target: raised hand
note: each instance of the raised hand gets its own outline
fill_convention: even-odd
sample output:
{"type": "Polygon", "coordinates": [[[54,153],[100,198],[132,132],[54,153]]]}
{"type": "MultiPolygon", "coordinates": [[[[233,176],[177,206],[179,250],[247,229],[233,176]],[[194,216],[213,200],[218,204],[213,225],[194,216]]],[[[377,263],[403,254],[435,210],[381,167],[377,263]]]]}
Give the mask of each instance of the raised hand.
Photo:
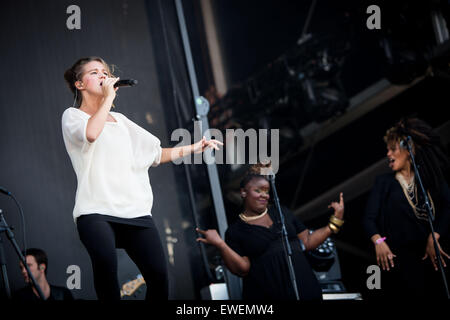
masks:
{"type": "Polygon", "coordinates": [[[117,89],[119,88],[114,88],[114,84],[120,79],[119,77],[115,78],[112,78],[106,77],[101,84],[104,98],[111,97],[111,98],[115,98],[117,89]]]}
{"type": "Polygon", "coordinates": [[[344,203],[343,194],[341,191],[340,196],[340,201],[338,202],[333,202],[327,207],[329,208],[333,208],[334,210],[334,215],[338,218],[342,220],[343,219],[344,211],[344,203]]]}

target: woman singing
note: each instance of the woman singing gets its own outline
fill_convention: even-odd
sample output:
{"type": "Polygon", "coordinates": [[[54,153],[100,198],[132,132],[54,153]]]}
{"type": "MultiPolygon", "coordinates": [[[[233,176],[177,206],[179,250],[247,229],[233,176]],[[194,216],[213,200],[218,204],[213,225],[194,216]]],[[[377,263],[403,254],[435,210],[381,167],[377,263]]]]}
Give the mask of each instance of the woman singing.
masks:
{"type": "Polygon", "coordinates": [[[435,234],[442,259],[442,265],[446,266],[445,259],[450,257],[441,247],[439,241],[442,234],[449,232],[450,222],[450,193],[443,174],[443,169],[447,163],[447,158],[442,150],[439,137],[433,131],[431,127],[421,120],[414,118],[402,120],[387,131],[384,140],[387,146],[387,156],[392,173],[379,176],[376,180],[369,198],[364,220],[364,227],[374,246],[377,262],[386,272],[382,273],[381,279],[383,295],[397,298],[409,296],[421,297],[442,296],[443,290],[443,283],[439,273],[432,270],[439,270],[423,196],[417,180],[408,150],[399,143],[410,135],[412,142],[412,148],[421,177],[431,203],[435,234]]]}
{"type": "Polygon", "coordinates": [[[94,275],[94,283],[97,295],[100,300],[120,300],[120,292],[117,273],[116,248],[124,248],[140,270],[148,286],[147,286],[146,300],[168,299],[168,280],[165,257],[158,233],[152,218],[153,195],[148,173],[149,167],[168,162],[193,153],[200,153],[209,148],[218,149],[219,141],[203,139],[193,145],[174,148],[161,148],[159,139],[118,112],[111,112],[117,89],[113,87],[119,78],[114,78],[107,63],[99,57],[89,57],[78,60],[63,76],[75,97],[78,108],[72,107],[65,110],[62,116],[62,129],[64,142],[77,177],[77,189],[73,214],[79,235],[90,256],[94,275]]]}
{"type": "MultiPolygon", "coordinates": [[[[243,212],[239,215],[240,219],[228,228],[223,241],[216,230],[196,230],[205,237],[196,240],[216,246],[219,250],[226,266],[233,273],[243,278],[243,299],[296,300],[295,292],[290,278],[288,266],[285,257],[280,230],[280,222],[277,215],[276,209],[268,205],[270,188],[270,184],[265,176],[259,174],[260,166],[254,166],[241,181],[241,196],[244,202],[243,212]]],[[[343,223],[344,205],[343,196],[341,192],[339,202],[334,202],[329,205],[335,210],[327,226],[321,228],[310,234],[304,225],[287,209],[282,209],[289,241],[292,248],[292,258],[299,296],[300,300],[322,300],[322,295],[320,286],[303,252],[299,239],[302,241],[307,250],[312,250],[316,248],[332,234],[338,232],[343,223]]]]}

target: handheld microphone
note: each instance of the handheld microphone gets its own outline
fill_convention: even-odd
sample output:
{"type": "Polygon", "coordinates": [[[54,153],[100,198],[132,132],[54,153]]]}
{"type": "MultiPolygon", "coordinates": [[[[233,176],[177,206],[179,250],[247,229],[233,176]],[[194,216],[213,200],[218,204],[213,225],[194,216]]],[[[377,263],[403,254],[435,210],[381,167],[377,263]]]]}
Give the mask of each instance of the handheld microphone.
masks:
{"type": "Polygon", "coordinates": [[[127,87],[136,85],[138,82],[137,80],[131,79],[123,79],[125,80],[121,80],[117,81],[114,85],[114,88],[119,87],[127,87]]]}

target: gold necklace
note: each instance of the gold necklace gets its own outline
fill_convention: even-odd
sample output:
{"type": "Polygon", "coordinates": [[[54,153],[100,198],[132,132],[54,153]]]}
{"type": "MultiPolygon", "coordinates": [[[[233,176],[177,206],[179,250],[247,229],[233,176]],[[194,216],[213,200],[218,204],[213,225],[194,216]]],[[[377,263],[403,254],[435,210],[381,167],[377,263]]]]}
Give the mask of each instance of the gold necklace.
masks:
{"type": "Polygon", "coordinates": [[[407,191],[408,195],[412,198],[413,195],[415,190],[415,181],[413,177],[413,180],[412,178],[410,183],[407,182],[405,177],[400,173],[398,172],[396,175],[397,180],[399,181],[403,188],[404,189],[407,191]]]}
{"type": "Polygon", "coordinates": [[[245,222],[247,222],[251,221],[256,220],[262,217],[266,214],[267,214],[268,210],[267,207],[264,212],[259,215],[255,216],[247,216],[243,213],[239,214],[240,219],[245,222]]]}
{"type": "MultiPolygon", "coordinates": [[[[428,218],[427,210],[424,206],[420,206],[418,202],[417,191],[417,186],[413,178],[410,184],[407,183],[405,178],[398,171],[395,176],[395,177],[399,182],[401,186],[407,200],[414,212],[415,216],[419,219],[423,220],[427,220],[428,218]]],[[[433,201],[429,192],[427,192],[429,198],[431,203],[432,209],[432,216],[434,216],[435,209],[433,201]]]]}

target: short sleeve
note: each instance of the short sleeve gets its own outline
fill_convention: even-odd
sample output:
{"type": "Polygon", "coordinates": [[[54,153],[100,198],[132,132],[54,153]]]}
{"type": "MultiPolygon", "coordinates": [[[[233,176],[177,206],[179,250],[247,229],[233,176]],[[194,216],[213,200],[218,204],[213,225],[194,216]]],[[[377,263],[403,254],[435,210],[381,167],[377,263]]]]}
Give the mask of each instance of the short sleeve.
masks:
{"type": "Polygon", "coordinates": [[[225,233],[225,241],[228,246],[238,254],[241,256],[246,256],[240,243],[238,234],[237,233],[234,227],[235,226],[230,226],[225,233]]]}
{"type": "MultiPolygon", "coordinates": [[[[129,119],[125,115],[120,114],[121,119],[123,119],[125,124],[127,127],[130,135],[133,152],[137,166],[147,168],[151,166],[155,167],[159,165],[161,158],[162,151],[161,144],[160,140],[155,136],[129,119]]],[[[114,115],[118,115],[115,112],[114,115]]]]}
{"type": "Polygon", "coordinates": [[[69,108],[64,111],[62,118],[62,129],[63,137],[66,142],[70,142],[71,145],[81,148],[86,144],[92,144],[87,140],[86,133],[86,129],[88,120],[83,118],[81,115],[77,114],[76,110],[71,110],[73,109],[69,108]]]}
{"type": "Polygon", "coordinates": [[[287,208],[283,206],[282,209],[283,213],[284,213],[286,218],[290,220],[295,229],[296,234],[298,234],[302,232],[307,229],[306,227],[301,220],[297,217],[287,208]]]}
{"type": "Polygon", "coordinates": [[[293,216],[293,223],[296,230],[297,235],[298,234],[302,232],[307,229],[305,225],[304,225],[302,221],[300,221],[298,217],[293,216]]]}

